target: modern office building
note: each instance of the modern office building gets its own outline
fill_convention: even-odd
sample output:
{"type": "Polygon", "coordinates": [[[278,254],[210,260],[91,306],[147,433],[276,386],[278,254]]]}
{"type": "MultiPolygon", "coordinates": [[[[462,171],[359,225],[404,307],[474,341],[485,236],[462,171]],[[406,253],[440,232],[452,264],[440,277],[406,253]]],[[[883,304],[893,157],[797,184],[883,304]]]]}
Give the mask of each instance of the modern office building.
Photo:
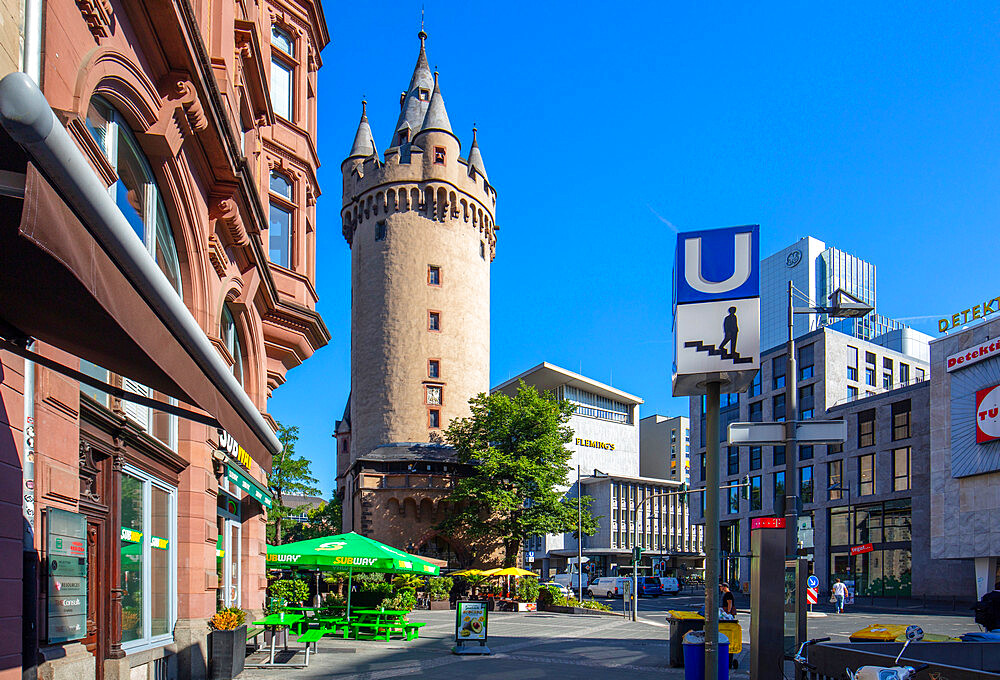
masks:
{"type": "Polygon", "coordinates": [[[788,337],[788,281],[806,298],[796,300],[796,306],[807,306],[807,300],[818,306],[828,303],[828,296],[838,289],[842,289],[869,305],[876,308],[876,312],[861,319],[834,319],[821,315],[797,315],[794,320],[794,335],[797,337],[822,326],[829,325],[849,335],[869,341],[887,332],[905,327],[902,323],[877,314],[876,271],[875,265],[826,244],[812,237],[805,237],[762,260],[760,284],[761,300],[761,348],[766,351],[786,342],[788,337]]]}
{"type": "Polygon", "coordinates": [[[208,620],[220,606],[240,607],[252,621],[262,613],[266,597],[266,518],[272,501],[266,476],[281,448],[267,404],[288,373],[330,340],[329,333],[316,309],[317,159],[317,74],[329,36],[319,0],[220,0],[211,3],[32,0],[3,4],[3,113],[9,116],[0,135],[0,220],[0,475],[1,627],[0,678],[200,680],[208,675],[208,620]],[[18,45],[26,73],[6,75],[18,45]],[[23,24],[9,13],[12,4],[24,7],[23,24]]]}
{"type": "Polygon", "coordinates": [[[514,395],[520,382],[574,403],[578,408],[568,423],[575,433],[568,447],[572,452],[570,479],[564,494],[571,499],[581,492],[593,498],[591,513],[600,518],[598,532],[593,536],[584,536],[580,546],[572,533],[527,537],[524,545],[525,557],[533,556],[533,565],[544,576],[566,570],[568,563],[582,548],[591,576],[613,574],[617,568],[632,567],[631,549],[637,545],[645,550],[641,566],[645,572],[662,559],[664,569],[683,574],[701,567],[703,530],[691,526],[679,493],[680,481],[642,476],[640,469],[640,426],[638,418],[641,399],[626,392],[548,363],[543,363],[495,387],[493,391],[514,395]],[[654,495],[669,492],[677,495],[642,501],[654,495]]]}
{"type": "Polygon", "coordinates": [[[433,527],[443,518],[456,468],[454,452],[442,443],[442,433],[452,419],[469,415],[469,399],[489,389],[490,319],[490,269],[496,249],[496,190],[487,178],[474,128],[466,158],[447,114],[439,77],[430,70],[425,48],[426,34],[420,30],[418,58],[408,86],[400,100],[400,114],[384,154],[379,156],[363,103],[361,119],[347,158],[342,162],[342,229],[351,250],[352,281],[351,342],[351,391],[344,415],[337,425],[337,489],[343,496],[343,528],[400,547],[466,567],[477,552],[459,536],[444,536],[433,527]]]}
{"type": "Polygon", "coordinates": [[[687,416],[670,417],[659,415],[651,415],[640,420],[640,475],[644,477],[669,480],[685,483],[689,481],[690,454],[689,447],[689,420],[687,416]]]}
{"type": "MultiPolygon", "coordinates": [[[[859,594],[951,595],[949,583],[935,577],[941,567],[926,560],[926,537],[921,537],[919,524],[927,525],[928,463],[927,362],[824,326],[796,339],[799,418],[847,418],[850,439],[846,445],[799,446],[798,483],[803,501],[800,539],[814,544],[810,554],[813,569],[827,588],[831,574],[846,574],[848,567],[857,577],[859,594]],[[873,556],[852,561],[843,559],[845,547],[863,538],[876,545],[873,556]],[[837,481],[852,489],[852,503],[858,505],[851,523],[846,519],[846,499],[827,494],[825,489],[837,481]],[[902,528],[881,532],[885,517],[902,528]],[[845,527],[854,524],[853,536],[845,527]]],[[[783,446],[720,447],[721,484],[737,483],[747,474],[751,480],[751,500],[742,500],[737,490],[722,493],[720,501],[722,527],[723,577],[738,583],[749,581],[749,559],[737,556],[749,551],[749,519],[774,514],[774,497],[782,495],[784,487],[785,451],[783,446]]],[[[735,421],[769,422],[786,420],[786,354],[784,346],[762,353],[762,369],[748,391],[739,395],[722,395],[719,440],[724,443],[728,424],[735,421]]],[[[692,484],[704,485],[704,399],[691,399],[692,484]]],[[[693,521],[703,520],[703,504],[691,503],[693,521]]]]}
{"type": "Polygon", "coordinates": [[[941,337],[931,343],[931,426],[930,551],[933,558],[945,560],[948,565],[974,559],[974,581],[971,570],[947,568],[955,573],[956,584],[967,598],[979,597],[991,590],[1000,578],[1000,427],[1000,320],[991,320],[941,337]]]}

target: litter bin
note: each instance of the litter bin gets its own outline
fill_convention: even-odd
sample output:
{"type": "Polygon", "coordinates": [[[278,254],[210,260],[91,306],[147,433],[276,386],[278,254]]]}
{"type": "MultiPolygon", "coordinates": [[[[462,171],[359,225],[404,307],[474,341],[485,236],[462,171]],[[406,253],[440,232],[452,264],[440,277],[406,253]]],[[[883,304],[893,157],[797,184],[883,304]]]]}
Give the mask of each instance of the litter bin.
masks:
{"type": "MultiPolygon", "coordinates": [[[[684,636],[683,645],[685,668],[685,680],[705,680],[705,634],[701,631],[691,631],[684,636]]],[[[728,638],[720,633],[718,637],[718,680],[728,680],[729,674],[728,638]]]]}
{"type": "Polygon", "coordinates": [[[849,638],[851,642],[893,642],[898,637],[905,634],[906,625],[892,624],[879,624],[875,623],[865,627],[851,634],[849,638]]]}
{"type": "Polygon", "coordinates": [[[675,668],[684,667],[684,658],[682,648],[682,640],[688,632],[696,630],[703,630],[704,624],[704,618],[694,612],[678,611],[670,611],[667,620],[669,624],[669,666],[675,668]]]}

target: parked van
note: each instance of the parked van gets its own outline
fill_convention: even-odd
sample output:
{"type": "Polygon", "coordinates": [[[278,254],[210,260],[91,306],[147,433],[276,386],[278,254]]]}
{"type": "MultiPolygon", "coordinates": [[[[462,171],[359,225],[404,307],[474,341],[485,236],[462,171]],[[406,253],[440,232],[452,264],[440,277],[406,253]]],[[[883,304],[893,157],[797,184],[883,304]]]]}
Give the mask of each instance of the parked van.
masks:
{"type": "Polygon", "coordinates": [[[552,581],[570,589],[576,594],[578,591],[580,582],[578,573],[574,572],[575,573],[565,573],[557,574],[551,578],[552,581]]]}
{"type": "Polygon", "coordinates": [[[671,577],[659,577],[662,593],[666,595],[679,595],[681,588],[678,579],[671,577]]]}
{"type": "Polygon", "coordinates": [[[626,587],[625,582],[627,579],[620,577],[599,577],[587,588],[587,594],[591,597],[611,598],[616,597],[621,597],[624,593],[626,587]]]}
{"type": "Polygon", "coordinates": [[[662,594],[662,591],[659,578],[650,576],[638,576],[638,595],[641,597],[657,597],[662,594]]]}

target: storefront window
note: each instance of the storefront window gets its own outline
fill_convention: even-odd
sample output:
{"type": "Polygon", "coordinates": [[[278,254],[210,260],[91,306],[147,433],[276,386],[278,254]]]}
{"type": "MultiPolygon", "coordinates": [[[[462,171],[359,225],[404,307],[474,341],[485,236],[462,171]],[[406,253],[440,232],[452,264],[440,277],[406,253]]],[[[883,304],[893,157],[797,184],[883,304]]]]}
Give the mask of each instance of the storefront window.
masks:
{"type": "Polygon", "coordinates": [[[176,615],[176,505],[174,489],[133,468],[127,468],[121,479],[121,500],[120,509],[122,526],[120,544],[122,604],[122,632],[123,650],[132,651],[172,641],[172,631],[176,615]]]}
{"type": "Polygon", "coordinates": [[[851,543],[850,532],[850,524],[848,510],[845,506],[840,508],[831,508],[829,511],[829,519],[830,545],[847,545],[851,543]]]}

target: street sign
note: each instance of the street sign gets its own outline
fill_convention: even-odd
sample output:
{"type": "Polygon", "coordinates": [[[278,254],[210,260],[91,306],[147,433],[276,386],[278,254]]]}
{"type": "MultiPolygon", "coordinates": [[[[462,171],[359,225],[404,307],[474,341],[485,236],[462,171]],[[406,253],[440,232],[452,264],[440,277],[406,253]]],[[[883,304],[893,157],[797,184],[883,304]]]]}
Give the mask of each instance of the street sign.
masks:
{"type": "MultiPolygon", "coordinates": [[[[732,446],[781,445],[785,444],[785,423],[753,422],[733,422],[728,427],[727,443],[732,446]]],[[[801,444],[841,443],[847,440],[847,423],[843,420],[815,420],[795,421],[795,437],[797,442],[801,444]]]]}
{"type": "Polygon", "coordinates": [[[534,563],[534,552],[532,551],[528,551],[526,561],[530,563],[534,563]]]}
{"type": "Polygon", "coordinates": [[[809,605],[813,605],[817,604],[818,600],[818,589],[814,587],[807,587],[807,602],[809,605]]]}
{"type": "Polygon", "coordinates": [[[869,543],[865,544],[856,546],[852,546],[850,550],[852,556],[866,553],[871,552],[874,550],[873,544],[869,543]]]}
{"type": "Polygon", "coordinates": [[[721,382],[725,392],[732,393],[744,391],[759,370],[760,336],[759,279],[759,229],[756,225],[678,233],[674,271],[674,361],[672,375],[672,396],[698,396],[706,393],[706,384],[711,381],[721,382]]]}
{"type": "Polygon", "coordinates": [[[817,589],[819,585],[819,581],[818,577],[814,575],[810,575],[807,580],[807,587],[810,588],[817,589]]]}

